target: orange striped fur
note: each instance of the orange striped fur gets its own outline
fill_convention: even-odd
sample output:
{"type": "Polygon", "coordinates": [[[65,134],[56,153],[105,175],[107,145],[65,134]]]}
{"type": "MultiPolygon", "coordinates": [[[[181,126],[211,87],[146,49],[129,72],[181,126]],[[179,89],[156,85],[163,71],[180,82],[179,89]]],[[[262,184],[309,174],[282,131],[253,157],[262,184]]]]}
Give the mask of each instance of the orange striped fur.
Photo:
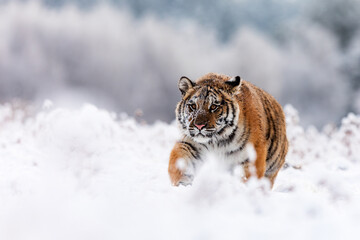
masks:
{"type": "Polygon", "coordinates": [[[243,165],[245,181],[252,175],[250,169],[254,166],[258,178],[267,177],[272,186],[279,171],[284,164],[288,146],[284,113],[280,105],[270,94],[237,76],[232,78],[228,76],[213,73],[209,73],[194,82],[183,76],[179,81],[179,88],[182,94],[182,100],[177,104],[176,115],[178,124],[182,133],[182,137],[175,145],[170,155],[168,171],[172,184],[176,186],[180,184],[186,185],[192,182],[196,168],[203,161],[203,157],[206,152],[213,152],[225,159],[230,166],[243,165]],[[256,153],[256,158],[254,162],[250,160],[246,146],[251,143],[256,153]]]}

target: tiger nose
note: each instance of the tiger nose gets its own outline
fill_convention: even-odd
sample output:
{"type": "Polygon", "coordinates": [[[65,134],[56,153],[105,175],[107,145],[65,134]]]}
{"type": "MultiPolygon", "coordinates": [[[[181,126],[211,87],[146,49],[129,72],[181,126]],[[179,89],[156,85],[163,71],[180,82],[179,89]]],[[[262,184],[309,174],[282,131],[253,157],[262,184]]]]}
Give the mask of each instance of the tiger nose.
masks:
{"type": "Polygon", "coordinates": [[[205,125],[204,124],[200,124],[200,125],[195,124],[195,125],[200,131],[205,125]]]}

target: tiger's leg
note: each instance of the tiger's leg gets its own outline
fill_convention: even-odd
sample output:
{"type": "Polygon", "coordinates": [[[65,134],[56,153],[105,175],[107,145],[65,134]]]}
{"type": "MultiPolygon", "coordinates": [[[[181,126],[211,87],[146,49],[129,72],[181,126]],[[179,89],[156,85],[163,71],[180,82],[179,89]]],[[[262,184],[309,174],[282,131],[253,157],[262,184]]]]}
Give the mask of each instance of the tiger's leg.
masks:
{"type": "Polygon", "coordinates": [[[275,179],[276,179],[278,172],[279,171],[276,172],[270,176],[266,176],[269,180],[271,185],[271,189],[273,187],[275,179]]]}
{"type": "Polygon", "coordinates": [[[276,159],[274,164],[266,171],[265,175],[269,180],[271,184],[271,189],[273,186],[278,173],[281,169],[285,162],[285,158],[279,158],[281,159],[276,159]]]}
{"type": "Polygon", "coordinates": [[[285,142],[282,146],[282,148],[280,152],[279,153],[278,157],[274,158],[270,164],[265,174],[265,175],[269,180],[271,184],[271,188],[273,187],[275,179],[276,179],[278,173],[281,169],[283,166],[285,162],[285,158],[288,150],[288,143],[286,139],[285,138],[285,142]]]}
{"type": "Polygon", "coordinates": [[[243,167],[244,175],[242,179],[244,183],[245,182],[251,177],[251,173],[249,164],[248,162],[244,164],[243,167]]]}
{"type": "Polygon", "coordinates": [[[265,173],[265,177],[269,179],[271,186],[272,189],[274,184],[274,183],[279,171],[280,171],[285,161],[285,159],[282,159],[282,160],[275,162],[277,163],[273,165],[276,166],[276,169],[271,169],[265,173]]]}
{"type": "Polygon", "coordinates": [[[256,170],[256,174],[259,179],[263,177],[265,175],[266,167],[266,161],[267,151],[263,144],[257,144],[259,145],[255,145],[256,156],[255,165],[256,170]]]}
{"type": "Polygon", "coordinates": [[[177,142],[171,151],[169,163],[168,170],[171,182],[174,186],[178,186],[180,184],[186,185],[191,184],[193,178],[193,174],[195,169],[190,169],[195,167],[194,161],[199,157],[199,152],[191,143],[185,142],[177,142]],[[179,160],[182,161],[184,162],[179,162],[179,160]]]}
{"type": "Polygon", "coordinates": [[[253,168],[255,167],[256,172],[256,176],[260,179],[261,178],[265,175],[266,165],[266,155],[267,153],[266,148],[262,147],[256,147],[255,145],[256,158],[255,163],[248,162],[243,165],[244,175],[243,180],[246,182],[254,173],[253,168]]]}

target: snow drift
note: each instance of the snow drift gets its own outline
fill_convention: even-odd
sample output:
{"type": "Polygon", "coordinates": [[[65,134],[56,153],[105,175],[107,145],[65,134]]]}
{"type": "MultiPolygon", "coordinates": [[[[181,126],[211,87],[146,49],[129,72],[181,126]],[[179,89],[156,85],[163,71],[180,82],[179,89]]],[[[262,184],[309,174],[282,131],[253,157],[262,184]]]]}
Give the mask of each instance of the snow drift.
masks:
{"type": "Polygon", "coordinates": [[[360,117],[351,114],[344,118],[340,127],[327,126],[322,132],[313,128],[303,129],[299,124],[299,118],[295,109],[290,106],[285,107],[290,145],[286,166],[280,171],[273,190],[268,190],[264,182],[252,180],[246,185],[239,182],[237,177],[217,169],[216,159],[209,159],[197,175],[191,187],[171,187],[167,174],[167,162],[170,151],[179,134],[175,125],[158,122],[153,125],[143,125],[124,115],[117,115],[89,105],[73,110],[54,107],[48,100],[40,111],[34,111],[28,108],[6,104],[0,105],[0,238],[9,240],[24,239],[178,239],[253,239],[269,238],[292,239],[357,239],[360,233],[360,159],[359,154],[360,132],[360,117]]]}

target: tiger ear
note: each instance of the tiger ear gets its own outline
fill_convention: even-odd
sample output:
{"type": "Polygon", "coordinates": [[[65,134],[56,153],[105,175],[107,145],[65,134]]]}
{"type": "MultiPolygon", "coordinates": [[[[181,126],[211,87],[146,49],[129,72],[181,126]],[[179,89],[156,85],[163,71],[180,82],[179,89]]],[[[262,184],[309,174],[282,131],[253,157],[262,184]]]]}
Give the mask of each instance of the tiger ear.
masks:
{"type": "Polygon", "coordinates": [[[182,77],[181,77],[178,83],[179,90],[181,91],[182,96],[184,96],[188,90],[194,87],[195,85],[195,83],[194,83],[188,78],[184,76],[182,77]]]}
{"type": "Polygon", "coordinates": [[[226,85],[230,87],[231,91],[232,92],[234,93],[240,90],[242,82],[242,80],[240,76],[237,76],[233,77],[225,82],[226,85]]]}

